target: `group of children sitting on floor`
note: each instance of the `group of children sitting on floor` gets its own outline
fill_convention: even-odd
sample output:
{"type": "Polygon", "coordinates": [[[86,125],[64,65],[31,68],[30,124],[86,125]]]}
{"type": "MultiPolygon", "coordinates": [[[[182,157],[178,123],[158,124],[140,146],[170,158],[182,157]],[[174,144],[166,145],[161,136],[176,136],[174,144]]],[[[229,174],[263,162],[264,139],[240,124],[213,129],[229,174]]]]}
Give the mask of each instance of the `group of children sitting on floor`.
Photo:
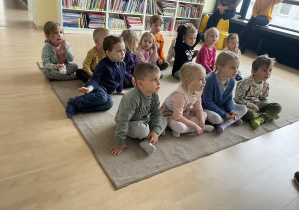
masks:
{"type": "Polygon", "coordinates": [[[78,69],[77,65],[72,62],[74,58],[68,42],[63,39],[63,28],[57,23],[50,21],[45,24],[44,29],[46,38],[45,45],[42,51],[43,71],[46,78],[56,80],[65,80],[80,79],[86,84],[77,91],[84,94],[68,100],[65,114],[70,118],[77,112],[91,112],[108,110],[114,105],[110,95],[114,93],[123,95],[115,119],[117,127],[115,132],[116,144],[111,150],[113,155],[119,155],[126,146],[125,142],[126,136],[141,139],[140,145],[149,155],[155,152],[158,137],[165,134],[165,130],[167,126],[171,129],[174,137],[178,137],[182,134],[193,132],[199,135],[205,131],[212,131],[215,125],[218,133],[223,133],[226,128],[233,124],[240,126],[243,122],[241,118],[249,120],[254,129],[258,128],[260,124],[278,118],[282,107],[277,103],[268,103],[269,87],[268,79],[271,75],[274,60],[265,55],[257,57],[252,64],[252,76],[242,79],[239,67],[240,52],[238,48],[238,36],[231,33],[227,40],[227,47],[216,57],[216,49],[214,45],[218,40],[219,33],[216,28],[208,29],[205,33],[205,42],[196,57],[196,63],[192,62],[194,56],[194,48],[200,41],[203,35],[191,24],[186,24],[178,28],[178,34],[169,51],[169,56],[165,59],[163,50],[164,40],[160,31],[163,20],[159,15],[153,15],[150,20],[151,31],[143,34],[139,42],[136,33],[130,30],[124,30],[120,36],[109,35],[109,30],[102,28],[94,29],[93,38],[96,46],[89,50],[83,64],[83,69],[78,69]],[[169,95],[161,107],[158,93],[161,86],[160,80],[162,76],[161,71],[169,67],[169,60],[173,57],[175,58],[172,71],[173,76],[181,80],[180,86],[169,95]],[[236,87],[234,101],[233,96],[235,80],[239,81],[236,87]],[[122,88],[136,87],[128,92],[122,88]],[[206,119],[209,124],[205,125],[206,119]]]}

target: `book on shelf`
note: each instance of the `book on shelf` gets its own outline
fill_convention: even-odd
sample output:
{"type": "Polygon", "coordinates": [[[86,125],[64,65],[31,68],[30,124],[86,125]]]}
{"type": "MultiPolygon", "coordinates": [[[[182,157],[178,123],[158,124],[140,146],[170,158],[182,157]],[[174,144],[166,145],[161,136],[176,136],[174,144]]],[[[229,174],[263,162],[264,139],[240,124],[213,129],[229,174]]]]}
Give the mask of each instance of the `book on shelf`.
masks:
{"type": "Polygon", "coordinates": [[[105,27],[105,17],[104,15],[96,14],[79,13],[69,12],[64,12],[63,11],[62,16],[63,27],[82,28],[92,28],[105,27]]]}
{"type": "Polygon", "coordinates": [[[140,19],[140,17],[131,16],[127,16],[126,18],[127,28],[131,30],[136,30],[141,31],[142,29],[142,23],[140,19]]]}
{"type": "Polygon", "coordinates": [[[121,30],[127,29],[126,21],[122,19],[118,18],[113,18],[109,17],[108,20],[108,29],[121,30]]]}
{"type": "Polygon", "coordinates": [[[111,0],[110,9],[110,11],[114,12],[125,13],[129,13],[142,14],[143,10],[144,0],[111,0]]]}
{"type": "Polygon", "coordinates": [[[92,10],[97,10],[104,11],[106,7],[106,1],[108,0],[62,0],[62,7],[65,8],[77,9],[92,10]]]}
{"type": "Polygon", "coordinates": [[[100,14],[88,14],[89,20],[89,22],[88,27],[91,28],[96,28],[103,27],[104,29],[105,25],[105,16],[100,14]]]}
{"type": "Polygon", "coordinates": [[[178,17],[193,18],[200,18],[201,16],[201,8],[199,7],[195,7],[189,4],[179,4],[178,17]]]}
{"type": "Polygon", "coordinates": [[[169,16],[174,16],[175,14],[175,4],[170,2],[157,2],[157,9],[159,10],[160,7],[162,11],[162,15],[169,16]]]}
{"type": "Polygon", "coordinates": [[[176,20],[174,28],[174,31],[176,31],[178,27],[178,26],[183,25],[187,23],[191,23],[191,21],[189,20],[176,20]]]}
{"type": "Polygon", "coordinates": [[[182,1],[186,2],[189,3],[187,2],[193,3],[204,4],[204,0],[179,0],[182,1]]]}
{"type": "Polygon", "coordinates": [[[147,3],[146,14],[153,15],[158,15],[158,10],[156,4],[157,6],[157,1],[155,0],[146,0],[148,1],[147,3]]]}
{"type": "MultiPolygon", "coordinates": [[[[164,19],[164,22],[161,27],[161,31],[172,31],[173,25],[173,21],[166,19],[164,19]]],[[[143,30],[147,30],[149,31],[151,30],[150,28],[150,24],[148,20],[145,25],[145,29],[143,30]]]]}

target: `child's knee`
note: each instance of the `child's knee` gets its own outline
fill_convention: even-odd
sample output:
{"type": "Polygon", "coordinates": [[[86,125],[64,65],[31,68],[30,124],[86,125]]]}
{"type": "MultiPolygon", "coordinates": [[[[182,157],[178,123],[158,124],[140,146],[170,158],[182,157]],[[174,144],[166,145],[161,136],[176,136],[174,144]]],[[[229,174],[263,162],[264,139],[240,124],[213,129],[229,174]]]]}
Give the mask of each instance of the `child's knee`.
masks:
{"type": "Polygon", "coordinates": [[[141,139],[147,138],[147,136],[148,136],[150,132],[149,125],[147,123],[139,122],[138,121],[137,127],[136,125],[135,132],[136,138],[141,139]]]}

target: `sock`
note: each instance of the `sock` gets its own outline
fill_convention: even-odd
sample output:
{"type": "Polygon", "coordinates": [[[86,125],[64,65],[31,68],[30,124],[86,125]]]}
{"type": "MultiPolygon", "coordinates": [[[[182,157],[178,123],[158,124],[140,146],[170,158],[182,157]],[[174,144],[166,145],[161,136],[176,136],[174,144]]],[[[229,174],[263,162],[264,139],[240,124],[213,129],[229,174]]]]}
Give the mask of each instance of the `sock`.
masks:
{"type": "Polygon", "coordinates": [[[218,134],[222,134],[225,129],[229,126],[229,123],[227,122],[222,122],[224,123],[220,124],[217,126],[217,130],[218,134]]]}
{"type": "Polygon", "coordinates": [[[279,119],[281,117],[278,115],[276,115],[272,118],[275,120],[279,119]]]}
{"type": "Polygon", "coordinates": [[[250,122],[253,128],[256,129],[260,127],[260,124],[264,122],[264,119],[261,117],[257,118],[259,119],[251,120],[250,122]]]}
{"type": "Polygon", "coordinates": [[[210,132],[214,129],[214,126],[210,125],[205,125],[205,131],[210,132]]]}
{"type": "Polygon", "coordinates": [[[178,138],[179,136],[180,138],[180,133],[176,132],[173,130],[172,131],[173,136],[178,138]]]}
{"type": "Polygon", "coordinates": [[[166,135],[166,131],[165,130],[161,133],[161,137],[162,136],[166,135]]]}
{"type": "Polygon", "coordinates": [[[71,118],[73,115],[78,109],[78,107],[76,103],[75,98],[70,98],[67,103],[66,110],[67,111],[65,111],[68,118],[71,118]]]}
{"type": "Polygon", "coordinates": [[[146,140],[141,141],[139,145],[140,145],[141,148],[145,150],[148,154],[149,155],[153,154],[155,152],[156,148],[151,142],[150,144],[148,139],[144,139],[146,140]]]}
{"type": "Polygon", "coordinates": [[[234,123],[238,125],[239,126],[243,124],[243,122],[240,118],[238,121],[237,119],[234,123]]]}

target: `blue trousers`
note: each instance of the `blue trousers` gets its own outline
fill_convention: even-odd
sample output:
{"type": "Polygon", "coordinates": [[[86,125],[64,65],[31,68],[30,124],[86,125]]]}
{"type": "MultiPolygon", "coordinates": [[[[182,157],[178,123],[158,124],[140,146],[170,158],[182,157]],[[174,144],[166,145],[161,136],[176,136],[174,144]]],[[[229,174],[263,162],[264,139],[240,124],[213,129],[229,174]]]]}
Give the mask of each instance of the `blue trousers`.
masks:
{"type": "Polygon", "coordinates": [[[113,105],[113,102],[111,96],[107,94],[107,92],[105,88],[101,86],[98,87],[91,92],[75,98],[77,106],[78,106],[79,110],[83,111],[84,112],[92,112],[109,110],[113,105]]]}
{"type": "Polygon", "coordinates": [[[264,26],[270,23],[267,17],[263,16],[257,16],[255,17],[251,17],[251,18],[247,24],[241,32],[240,31],[239,38],[240,42],[240,46],[245,49],[247,46],[248,40],[253,34],[255,30],[257,25],[264,26]]]}

